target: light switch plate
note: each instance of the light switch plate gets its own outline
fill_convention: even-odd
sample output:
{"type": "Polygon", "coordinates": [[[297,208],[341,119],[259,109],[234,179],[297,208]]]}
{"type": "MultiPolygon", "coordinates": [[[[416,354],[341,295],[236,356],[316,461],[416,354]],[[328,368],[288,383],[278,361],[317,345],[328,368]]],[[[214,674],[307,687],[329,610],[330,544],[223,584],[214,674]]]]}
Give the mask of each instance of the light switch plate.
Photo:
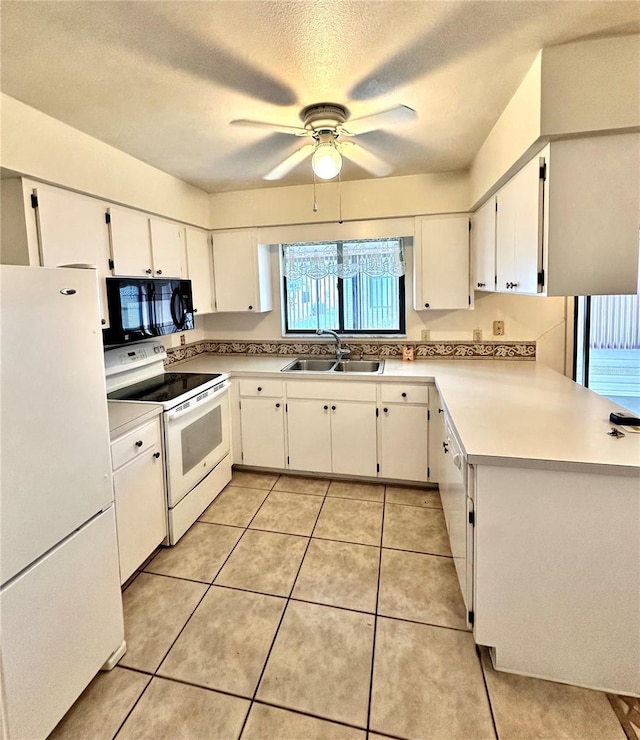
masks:
{"type": "Polygon", "coordinates": [[[482,330],[480,329],[474,329],[473,332],[473,341],[476,342],[481,342],[482,340],[482,330]]]}
{"type": "Polygon", "coordinates": [[[424,341],[430,341],[430,330],[428,329],[423,329],[421,332],[421,340],[424,341]]]}
{"type": "Polygon", "coordinates": [[[504,336],[504,321],[498,320],[493,322],[493,336],[504,336]]]}

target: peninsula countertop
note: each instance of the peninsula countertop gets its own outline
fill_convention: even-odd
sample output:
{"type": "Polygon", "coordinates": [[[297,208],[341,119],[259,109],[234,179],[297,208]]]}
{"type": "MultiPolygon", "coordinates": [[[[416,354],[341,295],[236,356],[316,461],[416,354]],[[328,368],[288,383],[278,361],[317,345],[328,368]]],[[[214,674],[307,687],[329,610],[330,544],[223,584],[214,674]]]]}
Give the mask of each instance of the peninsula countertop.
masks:
{"type": "Polygon", "coordinates": [[[615,438],[607,435],[611,428],[609,413],[622,408],[538,362],[495,360],[421,360],[409,362],[386,358],[383,374],[350,374],[282,372],[283,368],[292,361],[292,357],[276,357],[204,354],[179,364],[181,372],[229,372],[231,377],[254,376],[275,376],[285,381],[330,379],[334,382],[410,382],[435,384],[470,463],[581,470],[611,475],[640,476],[640,435],[624,428],[625,437],[615,438]]]}

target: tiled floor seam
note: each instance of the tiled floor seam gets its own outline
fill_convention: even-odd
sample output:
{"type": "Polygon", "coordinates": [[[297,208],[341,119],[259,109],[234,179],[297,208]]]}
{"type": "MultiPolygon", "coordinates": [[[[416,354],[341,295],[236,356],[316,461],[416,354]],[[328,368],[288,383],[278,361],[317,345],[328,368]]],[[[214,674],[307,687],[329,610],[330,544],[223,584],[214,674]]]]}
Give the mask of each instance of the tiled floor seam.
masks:
{"type": "Polygon", "coordinates": [[[386,502],[386,484],[383,494],[383,504],[379,551],[378,570],[378,574],[376,588],[376,597],[372,646],[371,665],[366,727],[367,739],[370,734],[371,715],[373,695],[373,683],[375,660],[375,652],[379,601],[382,558],[382,545],[384,534],[384,525],[386,502]]]}
{"type": "Polygon", "coordinates": [[[492,723],[496,739],[499,740],[499,737],[496,720],[486,677],[481,657],[481,650],[480,646],[476,645],[476,655],[478,660],[489,707],[492,723]]]}
{"type": "MultiPolygon", "coordinates": [[[[293,581],[275,632],[265,659],[257,682],[246,714],[238,737],[241,738],[250,714],[253,705],[256,701],[256,697],[274,646],[276,641],[289,604],[291,600],[291,596],[311,542],[311,535],[307,539],[305,550],[298,567],[295,577],[293,581]]],[[[323,498],[322,503],[317,513],[315,523],[310,533],[312,534],[316,526],[324,505],[326,498],[326,494],[323,498]]]]}
{"type": "Polygon", "coordinates": [[[141,700],[144,695],[147,691],[155,675],[145,673],[149,678],[144,688],[123,719],[113,736],[113,740],[117,737],[125,724],[141,700]]]}

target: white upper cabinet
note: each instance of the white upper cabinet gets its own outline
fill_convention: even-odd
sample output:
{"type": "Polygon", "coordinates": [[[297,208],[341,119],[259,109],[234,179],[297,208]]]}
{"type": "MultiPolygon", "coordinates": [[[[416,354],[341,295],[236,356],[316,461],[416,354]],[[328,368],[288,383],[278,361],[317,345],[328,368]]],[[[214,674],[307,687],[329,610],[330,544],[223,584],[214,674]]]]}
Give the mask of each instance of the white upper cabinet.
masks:
{"type": "MultiPolygon", "coordinates": [[[[498,291],[552,296],[581,295],[632,294],[637,292],[638,260],[638,225],[640,218],[640,133],[553,141],[510,179],[495,195],[497,206],[495,225],[496,261],[496,287],[498,291]]],[[[486,220],[491,216],[481,213],[487,204],[474,215],[474,225],[480,225],[474,238],[476,272],[475,289],[489,290],[488,286],[479,287],[478,282],[488,282],[488,272],[478,272],[488,266],[491,236],[486,220]]]]}
{"type": "Polygon", "coordinates": [[[449,216],[445,217],[416,217],[415,222],[414,253],[414,310],[455,309],[465,309],[470,307],[469,274],[469,218],[465,216],[449,216]]]}
{"type": "Polygon", "coordinates": [[[545,161],[544,157],[535,157],[512,178],[506,184],[496,195],[497,210],[496,214],[496,281],[498,291],[534,294],[542,291],[543,278],[542,273],[543,201],[544,193],[545,161]]]}
{"type": "Polygon", "coordinates": [[[144,213],[130,209],[111,207],[107,210],[108,216],[112,258],[114,263],[113,274],[119,276],[142,277],[183,278],[186,274],[183,233],[184,227],[177,223],[149,217],[144,213]]]}
{"type": "Polygon", "coordinates": [[[208,232],[190,227],[185,227],[185,235],[187,262],[187,274],[192,283],[192,287],[194,311],[200,314],[211,313],[215,311],[215,299],[213,279],[213,271],[212,252],[208,232]]]}
{"type": "Polygon", "coordinates": [[[492,292],[496,290],[495,280],[496,276],[496,200],[494,195],[479,209],[472,216],[471,245],[474,265],[472,283],[474,290],[492,292]]]}
{"type": "Polygon", "coordinates": [[[109,264],[110,255],[108,230],[105,221],[105,203],[99,200],[62,189],[39,184],[33,191],[36,216],[41,265],[47,267],[77,266],[84,265],[95,268],[99,285],[100,311],[102,326],[108,326],[105,278],[111,274],[109,264]]]}
{"type": "Polygon", "coordinates": [[[153,277],[153,270],[151,248],[151,241],[148,217],[143,213],[133,210],[114,207],[109,207],[107,211],[109,222],[109,230],[111,246],[111,252],[114,265],[113,274],[120,276],[143,277],[153,277]]]}
{"type": "Polygon", "coordinates": [[[150,218],[149,223],[153,264],[153,276],[164,278],[186,278],[186,265],[184,247],[184,227],[179,223],[150,218]]]}
{"type": "Polygon", "coordinates": [[[239,230],[213,232],[213,252],[215,293],[218,312],[266,312],[272,309],[269,250],[268,245],[258,245],[258,229],[237,229],[239,230]]]}

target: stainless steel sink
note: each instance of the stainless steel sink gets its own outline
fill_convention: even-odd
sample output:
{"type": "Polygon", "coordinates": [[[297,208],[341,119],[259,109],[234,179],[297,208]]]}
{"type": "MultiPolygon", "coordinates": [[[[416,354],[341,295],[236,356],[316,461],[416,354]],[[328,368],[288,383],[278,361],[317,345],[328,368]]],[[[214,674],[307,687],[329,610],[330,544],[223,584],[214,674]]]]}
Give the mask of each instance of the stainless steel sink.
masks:
{"type": "Polygon", "coordinates": [[[283,368],[281,372],[317,372],[364,373],[382,373],[384,368],[384,361],[345,360],[337,362],[335,359],[296,359],[283,368]]]}
{"type": "Polygon", "coordinates": [[[355,373],[382,373],[384,368],[384,361],[349,360],[344,360],[337,363],[333,369],[334,372],[355,373]]]}
{"type": "Polygon", "coordinates": [[[282,369],[283,372],[293,371],[302,372],[327,372],[332,370],[336,363],[336,359],[297,359],[282,369]]]}

